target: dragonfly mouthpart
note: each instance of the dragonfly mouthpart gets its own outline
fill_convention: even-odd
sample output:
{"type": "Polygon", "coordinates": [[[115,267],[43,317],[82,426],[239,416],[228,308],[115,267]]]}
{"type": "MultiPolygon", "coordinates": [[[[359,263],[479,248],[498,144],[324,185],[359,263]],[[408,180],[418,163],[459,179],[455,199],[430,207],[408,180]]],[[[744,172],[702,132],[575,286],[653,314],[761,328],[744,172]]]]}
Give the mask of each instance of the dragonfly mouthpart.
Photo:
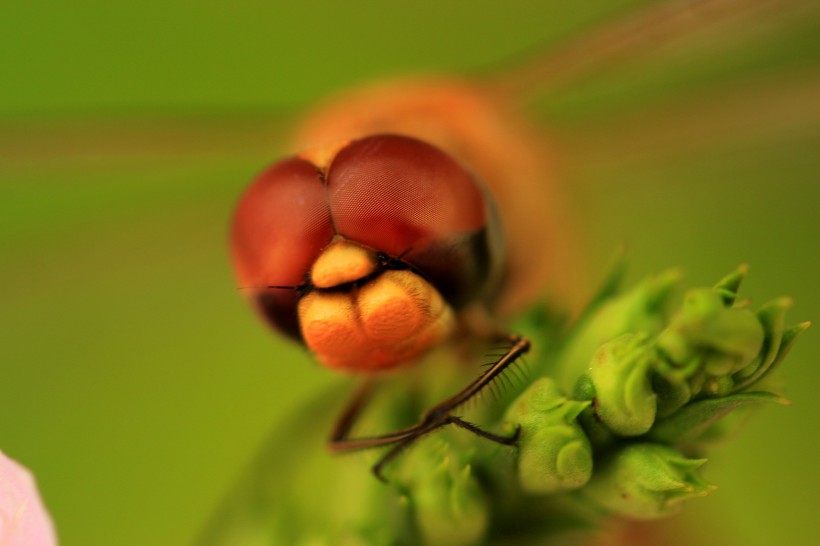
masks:
{"type": "Polygon", "coordinates": [[[298,315],[303,339],[319,360],[329,367],[348,372],[372,372],[391,368],[412,360],[449,337],[455,326],[453,311],[440,294],[429,282],[410,269],[383,269],[377,252],[341,237],[324,249],[311,270],[313,289],[298,302],[298,315]]]}

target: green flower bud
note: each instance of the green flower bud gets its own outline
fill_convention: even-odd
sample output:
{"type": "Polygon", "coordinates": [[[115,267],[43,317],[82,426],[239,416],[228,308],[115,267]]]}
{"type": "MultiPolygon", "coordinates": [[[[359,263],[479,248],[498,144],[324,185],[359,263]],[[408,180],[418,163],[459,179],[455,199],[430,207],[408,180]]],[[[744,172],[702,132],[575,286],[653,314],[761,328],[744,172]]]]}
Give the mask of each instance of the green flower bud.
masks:
{"type": "Polygon", "coordinates": [[[651,387],[649,372],[655,353],[644,334],[626,334],[603,345],[594,356],[590,375],[596,391],[596,411],[601,420],[616,434],[624,436],[633,436],[643,434],[650,429],[655,419],[657,407],[656,396],[651,387]]]}
{"type": "Polygon", "coordinates": [[[671,270],[658,276],[647,279],[628,292],[604,302],[584,319],[562,353],[556,367],[555,376],[561,386],[568,391],[573,389],[578,378],[588,370],[591,359],[601,345],[621,335],[632,332],[659,333],[666,325],[669,304],[682,276],[678,270],[671,270]]]}
{"type": "Polygon", "coordinates": [[[680,508],[682,501],[695,497],[707,495],[715,489],[698,475],[697,470],[706,459],[688,459],[672,448],[658,444],[642,443],[626,446],[612,456],[595,475],[583,492],[589,498],[618,515],[636,519],[655,519],[675,513],[680,508]]]}
{"type": "Polygon", "coordinates": [[[691,362],[698,362],[700,368],[706,371],[707,375],[717,377],[729,375],[748,366],[759,355],[763,342],[763,329],[756,315],[747,309],[725,307],[724,296],[712,289],[693,289],[687,293],[682,308],[675,316],[669,326],[658,338],[658,348],[675,366],[688,368],[689,373],[693,373],[691,362]]]}
{"type": "Polygon", "coordinates": [[[583,431],[576,421],[577,416],[591,403],[568,400],[552,379],[542,378],[532,384],[510,407],[506,416],[507,421],[520,426],[518,466],[521,488],[528,492],[545,494],[573,489],[583,486],[590,478],[592,471],[592,449],[583,431]]]}
{"type": "Polygon", "coordinates": [[[408,500],[414,509],[421,535],[425,544],[444,544],[462,546],[482,543],[489,522],[487,501],[480,485],[473,474],[471,464],[465,461],[468,459],[449,449],[449,444],[439,444],[438,450],[428,442],[413,447],[418,452],[412,453],[414,466],[422,467],[425,463],[422,459],[426,460],[430,465],[426,470],[417,472],[408,492],[408,500]]]}

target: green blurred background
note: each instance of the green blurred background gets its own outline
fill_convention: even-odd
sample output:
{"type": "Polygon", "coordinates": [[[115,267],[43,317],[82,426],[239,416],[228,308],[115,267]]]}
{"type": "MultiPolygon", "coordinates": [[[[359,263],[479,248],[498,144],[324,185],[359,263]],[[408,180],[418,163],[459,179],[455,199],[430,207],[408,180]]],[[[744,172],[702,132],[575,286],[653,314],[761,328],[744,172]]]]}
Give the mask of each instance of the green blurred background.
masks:
{"type": "MultiPolygon", "coordinates": [[[[336,379],[316,366],[303,350],[271,336],[250,312],[232,281],[226,250],[226,224],[240,190],[261,167],[284,152],[284,136],[292,119],[329,92],[372,79],[413,71],[481,74],[499,70],[535,50],[556,48],[606,22],[641,10],[647,1],[534,2],[530,0],[453,2],[301,2],[145,0],[140,2],[6,0],[0,8],[0,205],[0,448],[34,469],[65,546],[183,545],[190,541],[273,427],[336,379]]],[[[791,322],[820,318],[820,291],[817,287],[820,189],[820,16],[811,2],[736,21],[725,10],[745,10],[745,2],[724,2],[718,26],[693,24],[684,37],[632,52],[544,90],[530,111],[554,140],[559,165],[583,232],[590,280],[599,279],[618,245],[628,243],[633,278],[674,265],[684,266],[692,283],[710,283],[743,261],[753,266],[744,291],[758,303],[784,293],[796,298],[791,322]]],[[[788,360],[783,389],[795,407],[762,409],[736,439],[713,457],[705,474],[721,488],[709,498],[693,502],[677,523],[697,529],[701,544],[788,544],[808,541],[820,495],[820,474],[813,439],[820,410],[817,332],[809,331],[788,360]]]]}

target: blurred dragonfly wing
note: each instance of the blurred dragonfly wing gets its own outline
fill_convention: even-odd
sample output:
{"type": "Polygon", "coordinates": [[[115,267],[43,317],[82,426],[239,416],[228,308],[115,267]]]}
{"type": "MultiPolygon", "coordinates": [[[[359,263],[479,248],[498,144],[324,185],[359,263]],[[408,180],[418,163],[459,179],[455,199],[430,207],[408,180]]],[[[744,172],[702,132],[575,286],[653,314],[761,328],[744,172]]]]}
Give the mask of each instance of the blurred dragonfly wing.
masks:
{"type": "Polygon", "coordinates": [[[704,35],[713,32],[730,33],[739,28],[756,26],[782,17],[811,11],[810,2],[795,0],[671,0],[650,3],[642,8],[606,21],[545,51],[541,49],[534,52],[530,57],[490,75],[488,85],[504,95],[525,100],[556,87],[576,81],[598,70],[623,60],[643,55],[660,47],[682,42],[702,39],[704,35]]]}

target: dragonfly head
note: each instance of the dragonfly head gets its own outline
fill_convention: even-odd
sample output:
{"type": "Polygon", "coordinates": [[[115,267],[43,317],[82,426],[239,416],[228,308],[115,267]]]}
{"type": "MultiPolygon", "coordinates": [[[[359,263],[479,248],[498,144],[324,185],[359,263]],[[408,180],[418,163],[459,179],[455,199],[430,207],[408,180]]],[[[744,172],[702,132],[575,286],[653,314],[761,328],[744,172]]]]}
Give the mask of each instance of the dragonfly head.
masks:
{"type": "Polygon", "coordinates": [[[284,159],[266,170],[252,183],[239,202],[232,227],[233,262],[241,285],[256,287],[251,298],[266,319],[280,331],[305,343],[326,366],[345,371],[364,372],[390,368],[411,360],[441,342],[453,331],[454,314],[468,305],[479,302],[491,292],[501,270],[502,253],[500,227],[489,195],[472,173],[440,149],[413,138],[396,135],[377,135],[340,144],[322,152],[284,159]]]}

